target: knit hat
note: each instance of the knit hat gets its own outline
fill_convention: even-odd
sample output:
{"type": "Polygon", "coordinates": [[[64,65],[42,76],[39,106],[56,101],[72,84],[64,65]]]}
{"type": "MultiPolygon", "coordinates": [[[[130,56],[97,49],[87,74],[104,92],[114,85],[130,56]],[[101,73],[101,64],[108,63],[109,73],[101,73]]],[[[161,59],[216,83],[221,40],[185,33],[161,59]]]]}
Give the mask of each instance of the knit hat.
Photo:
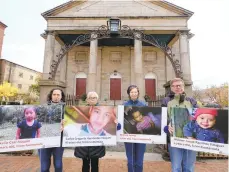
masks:
{"type": "Polygon", "coordinates": [[[195,113],[194,119],[196,119],[199,115],[204,114],[209,114],[215,116],[217,116],[217,109],[205,108],[198,108],[195,113]]]}

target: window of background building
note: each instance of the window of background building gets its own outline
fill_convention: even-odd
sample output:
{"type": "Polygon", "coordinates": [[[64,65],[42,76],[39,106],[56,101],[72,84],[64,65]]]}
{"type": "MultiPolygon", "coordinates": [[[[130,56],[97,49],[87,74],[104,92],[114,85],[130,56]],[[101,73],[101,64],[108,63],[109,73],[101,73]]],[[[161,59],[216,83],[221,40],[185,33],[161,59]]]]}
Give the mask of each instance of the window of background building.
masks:
{"type": "Polygon", "coordinates": [[[33,80],[33,77],[34,76],[30,75],[30,80],[33,80]]]}
{"type": "Polygon", "coordinates": [[[19,74],[19,77],[23,78],[23,73],[21,71],[19,74]]]}
{"type": "Polygon", "coordinates": [[[22,84],[18,84],[18,88],[21,89],[22,88],[22,84]]]}

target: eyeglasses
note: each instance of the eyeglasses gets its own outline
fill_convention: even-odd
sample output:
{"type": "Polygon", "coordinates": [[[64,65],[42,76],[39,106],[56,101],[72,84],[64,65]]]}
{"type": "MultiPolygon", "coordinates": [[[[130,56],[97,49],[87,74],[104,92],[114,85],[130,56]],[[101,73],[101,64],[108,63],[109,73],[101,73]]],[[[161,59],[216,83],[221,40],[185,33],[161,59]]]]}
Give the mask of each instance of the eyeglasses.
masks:
{"type": "Polygon", "coordinates": [[[178,88],[179,87],[180,88],[184,86],[182,85],[173,85],[170,87],[174,87],[178,88]]]}
{"type": "Polygon", "coordinates": [[[88,99],[95,100],[93,99],[97,99],[97,97],[89,97],[88,99]]]}

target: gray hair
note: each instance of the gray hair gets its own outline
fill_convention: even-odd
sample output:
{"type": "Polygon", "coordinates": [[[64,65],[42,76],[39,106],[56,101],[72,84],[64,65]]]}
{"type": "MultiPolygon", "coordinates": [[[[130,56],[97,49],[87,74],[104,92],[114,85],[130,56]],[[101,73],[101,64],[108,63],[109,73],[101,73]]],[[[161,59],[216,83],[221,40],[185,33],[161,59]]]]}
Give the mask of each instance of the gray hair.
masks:
{"type": "Polygon", "coordinates": [[[182,82],[183,86],[184,85],[184,81],[180,78],[175,78],[171,80],[170,83],[170,88],[174,82],[182,82]]]}
{"type": "Polygon", "coordinates": [[[87,93],[87,98],[89,98],[93,96],[95,96],[98,100],[99,98],[98,94],[94,91],[91,91],[87,93]]]}

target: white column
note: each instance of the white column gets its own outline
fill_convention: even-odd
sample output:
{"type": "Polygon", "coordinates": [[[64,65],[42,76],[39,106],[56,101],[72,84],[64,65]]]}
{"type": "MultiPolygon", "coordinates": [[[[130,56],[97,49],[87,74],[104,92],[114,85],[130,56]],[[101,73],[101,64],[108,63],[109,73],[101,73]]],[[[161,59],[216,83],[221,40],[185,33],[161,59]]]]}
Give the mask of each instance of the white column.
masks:
{"type": "MultiPolygon", "coordinates": [[[[89,68],[87,80],[87,92],[90,91],[95,91],[96,89],[96,78],[97,64],[98,48],[98,40],[94,40],[90,42],[90,47],[89,64],[89,68]]],[[[94,37],[95,37],[95,35],[91,35],[94,37]]]]}
{"type": "Polygon", "coordinates": [[[102,66],[101,68],[102,62],[102,49],[100,48],[98,48],[97,64],[97,68],[96,79],[96,91],[101,99],[101,82],[102,84],[101,77],[101,72],[102,66]]]}
{"type": "Polygon", "coordinates": [[[142,100],[144,96],[145,93],[143,92],[144,90],[143,85],[144,87],[143,72],[142,55],[142,41],[138,40],[135,39],[134,46],[134,56],[135,56],[134,60],[134,64],[135,80],[136,84],[139,88],[140,96],[139,98],[142,100]]]}
{"type": "Polygon", "coordinates": [[[131,78],[130,82],[131,80],[130,84],[136,84],[135,77],[135,64],[134,63],[135,59],[134,55],[135,56],[134,52],[134,48],[131,48],[130,64],[130,70],[131,78]]]}
{"type": "Polygon", "coordinates": [[[62,59],[60,65],[60,81],[64,82],[65,83],[66,82],[66,78],[67,64],[67,55],[65,55],[62,59]]]}
{"type": "Polygon", "coordinates": [[[54,54],[55,40],[55,32],[53,31],[47,31],[47,36],[45,44],[44,60],[43,65],[43,74],[42,79],[47,79],[49,78],[49,74],[51,67],[52,62],[54,54]]]}
{"type": "Polygon", "coordinates": [[[184,73],[182,73],[184,81],[191,81],[191,73],[190,60],[189,47],[188,32],[181,32],[179,36],[180,50],[180,57],[181,71],[184,73]]]}

